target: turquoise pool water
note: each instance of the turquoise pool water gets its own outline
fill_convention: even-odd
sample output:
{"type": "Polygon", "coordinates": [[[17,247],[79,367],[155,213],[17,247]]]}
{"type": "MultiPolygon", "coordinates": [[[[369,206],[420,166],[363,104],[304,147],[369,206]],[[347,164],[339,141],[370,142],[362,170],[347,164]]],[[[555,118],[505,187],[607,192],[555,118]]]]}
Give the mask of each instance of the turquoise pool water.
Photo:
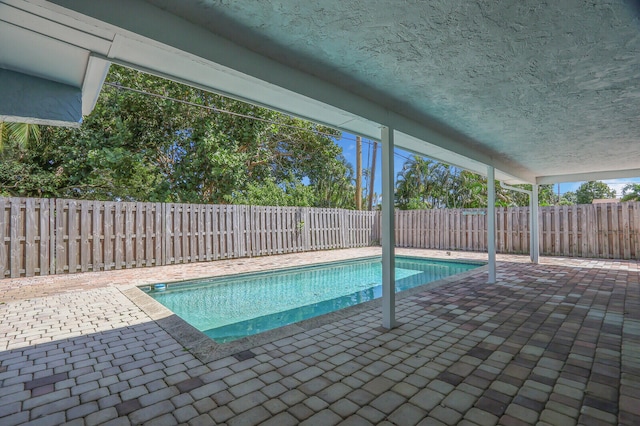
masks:
{"type": "MultiPolygon", "coordinates": [[[[313,266],[252,274],[204,279],[185,283],[155,285],[146,289],[148,294],[193,326],[218,342],[223,343],[331,312],[381,297],[382,269],[381,260],[370,258],[336,264],[313,266]]],[[[411,288],[481,266],[477,264],[441,261],[403,257],[396,257],[396,292],[411,288]]]]}

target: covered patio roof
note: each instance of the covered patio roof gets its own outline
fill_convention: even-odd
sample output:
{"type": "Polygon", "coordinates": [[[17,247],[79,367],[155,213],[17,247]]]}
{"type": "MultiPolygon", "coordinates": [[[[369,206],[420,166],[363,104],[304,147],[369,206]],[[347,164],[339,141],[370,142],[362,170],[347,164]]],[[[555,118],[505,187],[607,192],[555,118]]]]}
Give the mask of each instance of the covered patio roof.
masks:
{"type": "Polygon", "coordinates": [[[123,0],[101,1],[71,0],[5,0],[0,3],[0,75],[0,117],[75,124],[93,107],[109,62],[119,63],[379,140],[382,126],[395,129],[397,146],[487,175],[486,165],[495,167],[497,179],[510,183],[546,183],[594,178],[639,176],[640,92],[640,39],[638,11],[629,1],[615,0],[604,3],[576,0],[542,4],[536,1],[393,2],[343,2],[337,0],[301,3],[293,0],[241,2],[186,0],[123,0]],[[34,92],[33,78],[49,89],[34,92]],[[49,102],[44,115],[42,104],[49,102]]]}

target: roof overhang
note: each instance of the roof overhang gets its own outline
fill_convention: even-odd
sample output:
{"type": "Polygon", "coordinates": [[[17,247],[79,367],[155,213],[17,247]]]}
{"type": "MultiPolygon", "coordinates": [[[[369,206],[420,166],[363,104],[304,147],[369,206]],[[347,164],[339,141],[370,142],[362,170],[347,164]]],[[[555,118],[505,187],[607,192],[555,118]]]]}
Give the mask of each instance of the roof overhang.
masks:
{"type": "Polygon", "coordinates": [[[96,55],[107,54],[112,36],[108,32],[97,33],[91,28],[63,15],[51,14],[48,9],[25,2],[0,2],[0,38],[2,47],[0,53],[0,120],[67,126],[79,126],[83,115],[89,114],[95,105],[110,64],[96,55]]]}
{"type": "Polygon", "coordinates": [[[29,55],[29,63],[20,64],[18,52],[0,57],[2,67],[82,89],[82,109],[85,114],[92,107],[110,61],[321,123],[379,141],[382,125],[396,129],[395,146],[486,175],[488,165],[495,167],[497,179],[510,183],[548,183],[596,176],[617,177],[637,175],[640,144],[634,143],[640,128],[616,102],[627,102],[632,110],[640,110],[640,79],[635,74],[640,38],[630,27],[636,18],[623,16],[626,5],[622,0],[613,0],[608,11],[585,8],[582,0],[540,7],[537,2],[497,5],[471,1],[451,12],[448,1],[428,5],[401,4],[392,12],[381,2],[364,5],[365,10],[351,10],[349,4],[331,0],[315,15],[309,11],[318,5],[281,0],[276,13],[265,2],[228,4],[216,1],[126,0],[97,1],[75,0],[5,0],[1,5],[0,24],[26,29],[47,60],[38,62],[38,54],[29,55]],[[370,13],[372,23],[380,22],[380,28],[360,22],[351,29],[340,28],[328,11],[329,4],[345,16],[370,13]],[[598,30],[608,57],[603,59],[580,49],[603,50],[588,39],[589,32],[598,30]],[[69,49],[65,66],[49,68],[46,62],[69,49]],[[449,37],[454,50],[429,45],[433,38],[449,37]],[[528,60],[527,75],[514,73],[521,64],[510,64],[509,59],[528,60]],[[456,13],[457,28],[440,19],[444,14],[456,13]],[[448,67],[461,57],[469,57],[461,69],[448,67]],[[368,57],[380,62],[375,69],[367,68],[368,57]],[[556,118],[568,104],[576,110],[556,118]],[[580,31],[583,38],[572,38],[566,31],[580,31]],[[494,8],[476,14],[474,7],[494,8]],[[315,58],[309,58],[309,48],[318,50],[315,58]],[[400,62],[410,49],[411,61],[400,62]],[[485,28],[496,33],[486,40],[485,28]],[[544,40],[557,37],[557,46],[544,40]],[[340,37],[332,37],[329,31],[339,31],[340,37]],[[564,45],[577,43],[570,52],[564,45]],[[552,85],[555,91],[535,84],[552,85]]]}

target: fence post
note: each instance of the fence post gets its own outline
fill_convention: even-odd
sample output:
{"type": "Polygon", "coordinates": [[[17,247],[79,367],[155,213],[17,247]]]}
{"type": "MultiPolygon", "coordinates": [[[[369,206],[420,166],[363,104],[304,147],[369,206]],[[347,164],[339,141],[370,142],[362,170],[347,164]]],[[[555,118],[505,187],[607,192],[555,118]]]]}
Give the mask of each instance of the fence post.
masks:
{"type": "Polygon", "coordinates": [[[65,200],[61,199],[57,199],[56,202],[56,268],[55,273],[58,274],[64,273],[64,268],[66,264],[65,256],[66,252],[64,244],[64,206],[65,200]]]}
{"type": "Polygon", "coordinates": [[[24,254],[24,265],[25,277],[30,277],[34,275],[36,259],[35,240],[36,223],[35,219],[36,209],[36,205],[33,198],[27,198],[25,201],[25,212],[24,216],[25,220],[24,254]]]}
{"type": "Polygon", "coordinates": [[[9,255],[10,275],[12,278],[20,276],[20,266],[21,262],[20,247],[20,220],[21,200],[18,198],[10,198],[10,229],[9,233],[10,237],[9,246],[9,255]]]}

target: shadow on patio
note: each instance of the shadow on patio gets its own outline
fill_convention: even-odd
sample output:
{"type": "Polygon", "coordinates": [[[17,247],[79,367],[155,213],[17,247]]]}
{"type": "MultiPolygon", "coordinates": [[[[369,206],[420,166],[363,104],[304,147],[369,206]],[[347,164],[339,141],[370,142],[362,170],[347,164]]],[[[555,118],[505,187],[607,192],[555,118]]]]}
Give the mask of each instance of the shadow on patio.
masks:
{"type": "MultiPolygon", "coordinates": [[[[486,285],[486,272],[468,275],[460,281],[397,300],[399,327],[390,331],[380,328],[381,313],[372,309],[205,364],[198,360],[136,306],[116,285],[54,294],[40,298],[7,300],[0,308],[3,319],[0,334],[0,422],[4,425],[32,422],[36,424],[175,424],[313,424],[478,424],[640,424],[640,291],[638,262],[544,258],[541,265],[529,265],[521,258],[499,256],[498,283],[486,285]]],[[[421,255],[432,256],[434,252],[420,250],[421,255]]]]}

